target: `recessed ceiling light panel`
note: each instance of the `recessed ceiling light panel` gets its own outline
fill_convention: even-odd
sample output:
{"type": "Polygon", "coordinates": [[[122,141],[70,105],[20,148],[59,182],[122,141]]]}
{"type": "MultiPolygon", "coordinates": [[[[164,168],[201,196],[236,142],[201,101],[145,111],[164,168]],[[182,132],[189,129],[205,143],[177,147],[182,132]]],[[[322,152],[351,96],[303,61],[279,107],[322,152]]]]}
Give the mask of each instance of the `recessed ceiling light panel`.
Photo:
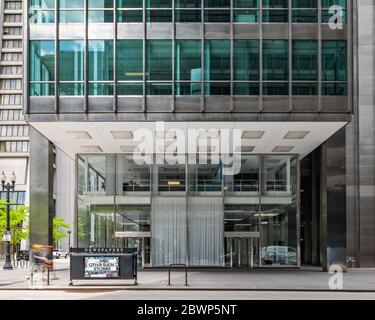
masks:
{"type": "Polygon", "coordinates": [[[245,130],[242,135],[242,139],[261,139],[263,136],[265,132],[266,131],[255,131],[245,130]]]}
{"type": "Polygon", "coordinates": [[[288,131],[288,132],[284,137],[283,139],[303,139],[311,132],[309,131],[288,131]]]}
{"type": "Polygon", "coordinates": [[[93,139],[87,131],[66,131],[66,134],[70,137],[77,140],[88,140],[93,139]]]}
{"type": "Polygon", "coordinates": [[[276,146],[272,151],[272,152],[281,153],[287,153],[291,151],[294,147],[295,146],[276,146]]]}
{"type": "Polygon", "coordinates": [[[114,139],[133,139],[133,135],[131,131],[111,131],[111,133],[114,139]]]}

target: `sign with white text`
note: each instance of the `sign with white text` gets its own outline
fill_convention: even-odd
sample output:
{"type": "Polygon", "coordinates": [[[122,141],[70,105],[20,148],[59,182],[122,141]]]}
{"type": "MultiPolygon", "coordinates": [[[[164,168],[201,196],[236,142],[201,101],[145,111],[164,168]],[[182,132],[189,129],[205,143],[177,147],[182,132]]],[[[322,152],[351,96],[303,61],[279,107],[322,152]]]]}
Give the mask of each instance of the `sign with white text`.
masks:
{"type": "Polygon", "coordinates": [[[115,278],[119,277],[119,257],[109,257],[99,256],[97,257],[85,257],[85,278],[115,278]]]}

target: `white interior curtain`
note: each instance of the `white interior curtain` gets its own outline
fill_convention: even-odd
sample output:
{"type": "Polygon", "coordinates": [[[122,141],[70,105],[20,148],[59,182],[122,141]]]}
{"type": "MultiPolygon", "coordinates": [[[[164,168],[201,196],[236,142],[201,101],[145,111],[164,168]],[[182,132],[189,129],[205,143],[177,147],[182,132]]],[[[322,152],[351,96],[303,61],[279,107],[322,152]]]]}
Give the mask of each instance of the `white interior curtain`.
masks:
{"type": "Polygon", "coordinates": [[[156,197],[152,199],[151,247],[151,259],[152,266],[167,266],[173,263],[187,263],[187,225],[186,198],[174,197],[162,198],[164,197],[156,197]]]}
{"type": "Polygon", "coordinates": [[[189,199],[188,227],[189,257],[189,266],[223,266],[224,262],[224,228],[223,223],[224,215],[223,198],[205,197],[203,198],[193,197],[189,199]]]}

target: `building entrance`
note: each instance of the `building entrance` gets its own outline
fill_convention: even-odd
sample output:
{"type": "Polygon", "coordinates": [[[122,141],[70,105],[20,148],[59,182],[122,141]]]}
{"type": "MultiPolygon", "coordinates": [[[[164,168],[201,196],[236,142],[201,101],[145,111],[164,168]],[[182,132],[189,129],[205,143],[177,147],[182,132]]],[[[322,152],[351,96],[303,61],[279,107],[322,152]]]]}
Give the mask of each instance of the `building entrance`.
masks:
{"type": "Polygon", "coordinates": [[[233,268],[251,268],[259,266],[259,232],[253,232],[245,234],[239,232],[234,232],[230,235],[227,234],[225,238],[225,266],[233,268]]]}

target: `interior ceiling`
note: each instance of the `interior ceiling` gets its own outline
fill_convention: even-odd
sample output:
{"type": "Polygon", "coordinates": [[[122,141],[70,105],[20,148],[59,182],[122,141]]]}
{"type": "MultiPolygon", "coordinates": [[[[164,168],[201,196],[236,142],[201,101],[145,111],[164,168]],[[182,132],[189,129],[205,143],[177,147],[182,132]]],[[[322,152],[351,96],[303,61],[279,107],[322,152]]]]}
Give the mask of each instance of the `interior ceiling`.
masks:
{"type": "MultiPolygon", "coordinates": [[[[259,139],[242,139],[242,146],[255,146],[251,154],[278,154],[272,151],[275,147],[284,146],[293,146],[293,149],[286,153],[294,154],[298,154],[302,157],[306,156],[346,124],[345,122],[166,122],[164,125],[164,131],[168,130],[179,129],[184,131],[187,138],[187,129],[202,129],[206,130],[213,129],[219,130],[224,129],[240,129],[242,132],[246,130],[253,131],[264,131],[263,136],[259,139]],[[303,139],[283,139],[289,131],[310,131],[303,139]]],[[[82,146],[98,146],[103,151],[100,153],[124,153],[121,148],[124,146],[134,146],[138,144],[131,139],[114,139],[110,131],[131,131],[133,134],[137,129],[146,128],[155,135],[155,122],[31,122],[30,124],[59,148],[73,158],[79,153],[91,153],[83,151],[82,146]],[[67,131],[86,131],[92,139],[77,139],[68,134],[67,131]]]]}

